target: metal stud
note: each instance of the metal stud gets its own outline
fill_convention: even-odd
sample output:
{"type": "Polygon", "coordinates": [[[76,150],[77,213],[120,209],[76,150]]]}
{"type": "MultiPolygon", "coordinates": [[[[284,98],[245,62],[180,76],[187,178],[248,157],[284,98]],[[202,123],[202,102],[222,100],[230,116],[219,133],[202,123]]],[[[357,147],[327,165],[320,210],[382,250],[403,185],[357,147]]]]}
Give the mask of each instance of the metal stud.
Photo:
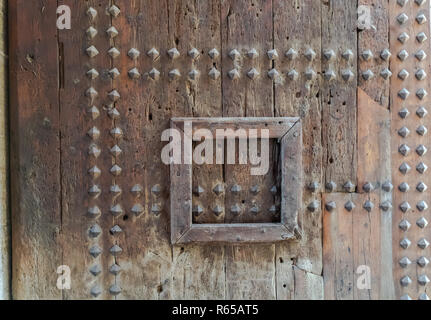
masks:
{"type": "Polygon", "coordinates": [[[220,76],[220,73],[214,66],[209,72],[208,74],[211,79],[213,80],[217,80],[220,76]]]}
{"type": "Polygon", "coordinates": [[[198,217],[203,214],[204,210],[202,206],[200,205],[196,205],[198,206],[194,206],[192,210],[192,213],[197,217],[198,217]]]}
{"type": "Polygon", "coordinates": [[[399,265],[403,268],[407,268],[410,264],[411,265],[412,262],[411,261],[408,257],[404,257],[399,261],[399,265]]]}
{"type": "Polygon", "coordinates": [[[406,6],[405,5],[408,1],[409,0],[397,0],[397,4],[402,7],[406,6]]]}
{"type": "Polygon", "coordinates": [[[295,49],[291,48],[285,53],[285,55],[289,60],[293,60],[297,58],[298,53],[295,49]]]}
{"type": "Polygon", "coordinates": [[[275,69],[274,68],[272,69],[268,72],[268,77],[273,80],[277,79],[279,76],[279,72],[275,69]]]}
{"type": "Polygon", "coordinates": [[[110,233],[114,236],[119,234],[123,232],[123,231],[120,226],[116,225],[110,229],[110,233]]]}
{"type": "Polygon", "coordinates": [[[121,12],[120,10],[116,5],[112,5],[109,9],[110,10],[108,10],[110,14],[114,17],[117,17],[121,12]]]}
{"type": "Polygon", "coordinates": [[[198,58],[200,55],[199,49],[198,51],[196,48],[192,48],[188,53],[189,57],[190,57],[194,60],[198,58]]]}
{"type": "Polygon", "coordinates": [[[424,156],[427,152],[427,148],[423,145],[419,145],[416,149],[417,154],[420,156],[424,156]]]}
{"type": "Polygon", "coordinates": [[[134,68],[128,71],[129,78],[130,77],[132,79],[136,79],[140,78],[141,75],[140,74],[137,68],[134,68]]]}
{"type": "Polygon", "coordinates": [[[430,244],[425,238],[423,238],[419,240],[418,243],[418,247],[424,250],[428,248],[430,244]]]}
{"type": "Polygon", "coordinates": [[[331,212],[335,210],[336,208],[336,202],[332,201],[329,202],[325,204],[325,209],[329,212],[331,212]]]}
{"type": "Polygon", "coordinates": [[[89,269],[91,270],[89,270],[92,275],[96,277],[97,276],[100,274],[101,274],[102,270],[100,266],[98,265],[94,265],[94,266],[89,269]]]}
{"type": "Polygon", "coordinates": [[[108,31],[106,31],[108,35],[111,39],[115,38],[119,34],[117,29],[113,26],[111,26],[111,27],[106,30],[108,31]]]}
{"type": "Polygon", "coordinates": [[[116,58],[120,55],[120,51],[117,48],[113,47],[112,48],[108,50],[108,54],[113,58],[115,59],[116,58]]]}
{"type": "Polygon", "coordinates": [[[404,193],[408,192],[410,189],[409,185],[405,182],[404,182],[400,184],[399,187],[399,191],[400,191],[404,193]]]}
{"type": "Polygon", "coordinates": [[[374,189],[374,187],[372,183],[368,182],[366,182],[363,186],[363,191],[367,193],[369,193],[373,191],[374,189]]]}
{"type": "Polygon", "coordinates": [[[313,61],[314,60],[316,56],[316,52],[312,49],[310,48],[308,49],[307,49],[304,55],[309,61],[313,61]]]}
{"type": "Polygon", "coordinates": [[[409,73],[406,69],[402,69],[398,74],[398,78],[402,80],[404,80],[408,78],[409,77],[409,73]]]}
{"type": "Polygon", "coordinates": [[[423,23],[427,22],[427,18],[426,17],[423,13],[419,13],[416,17],[416,20],[418,24],[425,24],[423,23]]]}
{"type": "Polygon", "coordinates": [[[307,208],[310,212],[314,212],[320,207],[320,203],[317,201],[315,200],[313,201],[309,204],[307,208]]]}
{"type": "Polygon", "coordinates": [[[276,215],[278,212],[277,206],[273,205],[272,205],[269,210],[269,211],[272,215],[276,215]]]}
{"type": "Polygon", "coordinates": [[[328,70],[324,72],[324,79],[327,81],[331,81],[335,79],[336,79],[336,75],[334,71],[332,70],[328,70]]]}
{"type": "Polygon", "coordinates": [[[233,60],[237,60],[240,56],[241,55],[239,51],[235,49],[231,50],[228,54],[228,56],[233,60]]]}
{"type": "Polygon", "coordinates": [[[147,56],[149,56],[154,62],[160,55],[160,54],[157,49],[153,48],[152,48],[147,52],[147,56]]]}
{"type": "Polygon", "coordinates": [[[257,50],[253,48],[247,52],[247,56],[251,59],[256,59],[259,55],[260,54],[256,51],[257,50]]]}
{"type": "Polygon", "coordinates": [[[403,155],[403,156],[407,156],[409,154],[410,150],[410,149],[406,144],[402,144],[399,148],[399,153],[403,155]]]}
{"type": "Polygon", "coordinates": [[[180,52],[176,49],[178,48],[172,48],[168,50],[167,53],[172,60],[174,60],[180,56],[180,52]]]}
{"type": "Polygon", "coordinates": [[[287,74],[288,78],[292,81],[296,81],[297,80],[299,76],[298,72],[294,69],[290,70],[287,74]]]}
{"type": "Polygon", "coordinates": [[[213,210],[213,213],[218,217],[222,215],[223,211],[224,211],[222,207],[217,205],[213,210]]]}
{"type": "Polygon", "coordinates": [[[89,232],[90,237],[95,238],[97,238],[102,232],[102,230],[99,225],[95,224],[97,225],[93,225],[90,229],[89,232]]]}
{"type": "Polygon", "coordinates": [[[417,60],[422,61],[425,59],[426,59],[427,56],[424,50],[419,50],[419,51],[415,53],[415,56],[417,60]]]}
{"type": "Polygon", "coordinates": [[[140,55],[140,51],[135,48],[131,48],[128,52],[128,56],[133,60],[136,60],[140,55]]]}
{"type": "Polygon", "coordinates": [[[397,20],[399,24],[403,24],[407,22],[408,18],[408,17],[405,13],[401,13],[401,14],[397,16],[397,20]]]}
{"type": "Polygon", "coordinates": [[[311,192],[316,192],[319,188],[320,187],[319,183],[314,181],[315,182],[311,182],[308,186],[308,190],[311,192]]]}
{"type": "Polygon", "coordinates": [[[197,79],[199,75],[199,71],[195,70],[197,69],[193,69],[189,72],[188,77],[189,75],[189,79],[194,80],[196,80],[197,79]]]}
{"type": "Polygon", "coordinates": [[[123,134],[123,131],[119,128],[115,128],[111,130],[110,133],[113,138],[118,139],[122,138],[123,134]]]}
{"type": "Polygon", "coordinates": [[[90,19],[93,20],[96,18],[98,13],[97,14],[97,10],[96,10],[92,7],[91,7],[86,11],[87,17],[88,15],[90,19]]]}
{"type": "Polygon", "coordinates": [[[279,56],[277,50],[275,49],[271,49],[273,50],[269,50],[267,53],[267,55],[270,60],[274,60],[278,59],[279,56]]]}
{"type": "Polygon", "coordinates": [[[410,204],[407,202],[403,202],[399,207],[402,212],[404,213],[408,212],[411,208],[410,204]]]}
{"type": "Polygon", "coordinates": [[[86,31],[86,33],[87,37],[91,39],[95,38],[98,33],[98,32],[94,27],[90,26],[86,31]]]}
{"type": "Polygon", "coordinates": [[[256,205],[255,205],[250,209],[250,213],[254,215],[258,215],[260,212],[260,208],[256,205]]]}
{"type": "Polygon", "coordinates": [[[98,96],[98,92],[92,87],[91,87],[86,91],[85,95],[92,100],[93,100],[98,96]]]}
{"type": "Polygon", "coordinates": [[[174,69],[170,71],[169,71],[168,75],[171,80],[175,80],[180,78],[181,76],[181,74],[179,70],[178,69],[174,69]]]}
{"type": "Polygon", "coordinates": [[[138,203],[136,204],[131,208],[131,212],[137,217],[138,217],[143,214],[145,209],[144,208],[141,204],[138,203]]]}
{"type": "Polygon", "coordinates": [[[337,184],[333,181],[331,181],[327,183],[325,187],[326,187],[327,191],[332,192],[334,192],[336,190],[337,186],[337,184]]]}
{"type": "Polygon", "coordinates": [[[404,300],[409,301],[413,299],[407,294],[406,294],[402,296],[401,296],[400,300],[404,300]]]}
{"type": "Polygon", "coordinates": [[[401,117],[399,118],[406,119],[410,114],[410,113],[408,109],[406,108],[401,109],[398,113],[398,115],[401,117]]]}
{"type": "Polygon", "coordinates": [[[120,294],[121,294],[122,290],[119,286],[115,284],[116,285],[112,285],[109,290],[111,294],[111,295],[116,296],[120,294]]]}
{"type": "Polygon", "coordinates": [[[86,74],[88,77],[89,78],[92,80],[96,79],[99,75],[99,74],[96,69],[93,68],[89,70],[86,74]]]}
{"type": "Polygon", "coordinates": [[[400,281],[401,285],[404,287],[405,287],[409,286],[412,282],[411,278],[408,276],[404,276],[400,281]]]}
{"type": "Polygon", "coordinates": [[[410,92],[405,88],[401,89],[398,93],[398,95],[401,99],[406,100],[410,94],[410,92]]]}
{"type": "Polygon", "coordinates": [[[352,201],[348,201],[345,205],[346,206],[344,206],[347,211],[349,212],[353,211],[356,206],[355,205],[352,201]]]}
{"type": "Polygon", "coordinates": [[[159,216],[162,211],[162,210],[161,206],[157,204],[153,204],[151,210],[151,211],[155,216],[159,216]]]}
{"type": "Polygon", "coordinates": [[[260,190],[260,187],[258,185],[254,185],[256,186],[252,186],[250,189],[250,192],[255,195],[259,194],[260,190]]]}
{"type": "Polygon", "coordinates": [[[422,212],[428,209],[428,206],[426,202],[425,201],[421,201],[416,205],[418,206],[416,206],[419,211],[422,212]]]}
{"type": "Polygon", "coordinates": [[[278,192],[278,190],[277,186],[273,186],[270,190],[271,194],[274,196],[276,196],[278,192]]]}
{"type": "Polygon", "coordinates": [[[399,168],[399,170],[402,174],[406,175],[411,169],[411,168],[407,163],[403,163],[399,168]]]}
{"type": "Polygon", "coordinates": [[[430,281],[430,279],[426,276],[428,275],[420,275],[418,278],[418,283],[422,286],[426,286],[430,281]]]}
{"type": "Polygon", "coordinates": [[[410,247],[411,243],[411,241],[407,238],[403,238],[400,242],[400,247],[406,250],[407,249],[410,247]]]}
{"type": "Polygon", "coordinates": [[[372,59],[373,58],[373,54],[371,50],[366,50],[362,52],[361,56],[364,61],[368,61],[372,59]]]}
{"type": "Polygon", "coordinates": [[[366,211],[371,212],[373,209],[374,208],[374,204],[370,201],[366,201],[363,206],[363,207],[366,211]]]}
{"type": "Polygon", "coordinates": [[[116,68],[112,68],[114,69],[109,70],[109,72],[108,72],[110,76],[112,79],[116,79],[119,75],[120,77],[120,73],[118,69],[116,68]]]}
{"type": "Polygon", "coordinates": [[[420,6],[426,2],[426,0],[415,0],[415,3],[419,6],[420,6]]]}
{"type": "Polygon", "coordinates": [[[219,55],[220,55],[218,50],[214,48],[212,49],[208,52],[208,55],[212,58],[210,59],[215,59],[219,57],[219,55]]]}
{"type": "Polygon", "coordinates": [[[101,214],[101,211],[99,207],[95,206],[91,207],[90,207],[87,212],[88,216],[94,219],[98,218],[101,214]]]}
{"type": "Polygon", "coordinates": [[[111,254],[111,255],[116,256],[120,255],[122,252],[123,251],[122,248],[117,245],[115,245],[109,250],[111,254]]]}
{"type": "Polygon", "coordinates": [[[392,205],[389,201],[385,201],[387,202],[382,202],[384,203],[380,204],[380,209],[384,211],[385,212],[390,211],[388,210],[392,209],[392,205]]]}
{"type": "Polygon", "coordinates": [[[393,186],[392,183],[388,182],[385,182],[382,186],[383,191],[387,192],[391,192],[393,190],[393,186]]]}
{"type": "Polygon", "coordinates": [[[121,156],[122,150],[118,145],[116,145],[114,146],[110,149],[111,154],[115,157],[118,157],[120,154],[121,156]]]}
{"type": "Polygon", "coordinates": [[[95,286],[90,290],[90,294],[94,297],[97,298],[102,292],[102,291],[99,286],[95,285],[97,286],[95,286]]]}
{"type": "Polygon", "coordinates": [[[94,258],[96,258],[102,253],[102,249],[96,245],[96,246],[91,247],[89,251],[90,255],[94,258]]]}
{"type": "Polygon", "coordinates": [[[160,72],[156,69],[154,67],[149,73],[150,78],[154,80],[158,80],[160,76],[160,72]]]}
{"type": "Polygon", "coordinates": [[[114,275],[118,275],[121,271],[121,267],[119,265],[115,264],[113,264],[110,268],[109,272],[114,275]]]}
{"type": "Polygon", "coordinates": [[[419,228],[423,229],[427,227],[428,226],[428,222],[427,219],[426,219],[423,217],[421,217],[416,223],[419,228]]]}
{"type": "Polygon", "coordinates": [[[119,165],[115,165],[111,168],[110,173],[114,176],[118,176],[120,175],[122,171],[121,167],[117,166],[119,165]]]}
{"type": "Polygon", "coordinates": [[[420,100],[422,100],[428,95],[427,91],[423,88],[419,88],[421,89],[417,90],[416,95],[420,100]]]}
{"type": "Polygon", "coordinates": [[[90,129],[87,133],[88,136],[93,140],[97,140],[100,136],[100,131],[95,127],[94,127],[90,129]]]}
{"type": "Polygon", "coordinates": [[[202,194],[206,191],[200,186],[198,186],[193,189],[193,193],[197,196],[203,195],[202,194]]]}
{"type": "Polygon", "coordinates": [[[231,80],[235,80],[240,78],[240,74],[237,69],[233,69],[229,71],[228,74],[228,75],[231,80]]]}
{"type": "Polygon", "coordinates": [[[362,78],[366,81],[367,81],[373,78],[374,77],[374,73],[369,69],[367,70],[366,71],[362,73],[362,78]]]}
{"type": "Polygon", "coordinates": [[[156,196],[159,196],[161,194],[162,190],[161,186],[159,184],[155,184],[157,185],[154,185],[151,189],[152,194],[156,196]]]}
{"type": "Polygon", "coordinates": [[[316,77],[316,72],[312,69],[310,68],[305,71],[305,76],[306,80],[309,80],[310,81],[315,79],[316,77]]]}
{"type": "Polygon", "coordinates": [[[420,257],[417,261],[417,264],[422,268],[428,267],[427,266],[429,263],[430,261],[425,257],[424,256],[420,257]]]}
{"type": "Polygon", "coordinates": [[[390,58],[392,54],[391,53],[388,49],[384,49],[384,51],[383,49],[380,55],[381,59],[383,59],[385,61],[389,61],[390,58]]]}
{"type": "Polygon", "coordinates": [[[410,37],[409,36],[406,32],[401,33],[398,37],[398,41],[402,43],[403,44],[408,41],[410,37]]]}
{"type": "Polygon", "coordinates": [[[352,50],[349,49],[347,50],[344,52],[343,52],[342,56],[344,59],[348,61],[352,59],[354,55],[354,52],[353,54],[352,50]]]}
{"type": "Polygon", "coordinates": [[[418,135],[423,136],[425,136],[427,133],[427,128],[424,126],[422,125],[418,127],[416,131],[418,135]]]}
{"type": "Polygon", "coordinates": [[[253,80],[257,78],[260,74],[255,68],[252,68],[252,69],[248,71],[247,76],[251,79],[253,80]]]}
{"type": "Polygon", "coordinates": [[[404,138],[405,138],[410,134],[410,130],[406,127],[402,127],[401,130],[400,128],[398,132],[399,136],[400,136],[404,138]]]}
{"type": "Polygon", "coordinates": [[[123,210],[122,206],[118,204],[115,205],[110,208],[110,212],[114,217],[118,217],[123,214],[124,211],[123,210]]]}
{"type": "Polygon", "coordinates": [[[384,68],[380,73],[381,77],[386,80],[392,76],[392,73],[388,68],[384,68]]]}
{"type": "Polygon", "coordinates": [[[237,194],[241,192],[242,190],[241,186],[237,185],[235,185],[231,188],[231,192],[235,194],[237,194]]]}
{"type": "Polygon", "coordinates": [[[424,43],[428,38],[424,32],[419,32],[421,33],[417,34],[416,38],[419,43],[424,43]]]}
{"type": "Polygon", "coordinates": [[[232,213],[236,215],[239,215],[241,212],[242,211],[241,207],[237,204],[236,204],[232,206],[230,210],[231,212],[232,213]]]}
{"type": "Polygon", "coordinates": [[[424,118],[428,113],[428,111],[422,106],[421,106],[417,109],[416,113],[419,118],[424,118]]]}
{"type": "Polygon", "coordinates": [[[120,186],[118,185],[114,185],[110,187],[110,192],[115,196],[117,196],[121,194],[122,192],[122,190],[120,186]]]}
{"type": "Polygon", "coordinates": [[[101,170],[96,166],[92,167],[88,172],[93,178],[93,179],[97,179],[101,174],[101,170]]]}
{"type": "Polygon", "coordinates": [[[327,61],[331,61],[335,56],[335,52],[331,49],[327,49],[329,50],[324,50],[323,52],[323,56],[327,61]]]}
{"type": "Polygon", "coordinates": [[[397,56],[399,60],[404,61],[408,58],[409,55],[407,51],[405,50],[401,50],[398,54],[397,56]]]}
{"type": "Polygon", "coordinates": [[[345,69],[347,70],[343,70],[341,74],[342,74],[342,76],[343,80],[347,81],[351,81],[354,77],[354,73],[349,69],[345,69]]]}
{"type": "Polygon", "coordinates": [[[223,192],[224,194],[224,189],[223,185],[219,184],[213,189],[213,192],[218,196],[220,196],[223,192]]]}
{"type": "Polygon", "coordinates": [[[350,192],[350,193],[355,192],[356,186],[350,181],[348,181],[343,187],[345,191],[350,192]]]}
{"type": "Polygon", "coordinates": [[[419,174],[424,174],[428,169],[427,165],[422,162],[418,164],[416,168],[417,172],[421,173],[419,174]]]}
{"type": "Polygon", "coordinates": [[[120,114],[116,107],[112,108],[108,111],[108,113],[109,117],[114,120],[119,118],[120,116],[120,114]]]}

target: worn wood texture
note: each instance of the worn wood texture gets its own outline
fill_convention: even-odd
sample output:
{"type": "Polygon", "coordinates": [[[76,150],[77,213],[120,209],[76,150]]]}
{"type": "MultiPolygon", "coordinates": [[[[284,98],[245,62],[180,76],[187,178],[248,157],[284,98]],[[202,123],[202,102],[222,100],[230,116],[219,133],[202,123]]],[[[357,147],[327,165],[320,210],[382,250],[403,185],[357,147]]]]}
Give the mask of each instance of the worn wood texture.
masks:
{"type": "Polygon", "coordinates": [[[58,266],[62,265],[62,251],[58,241],[61,229],[60,136],[59,102],[58,98],[59,72],[57,30],[53,26],[56,19],[56,1],[9,1],[10,82],[11,91],[10,102],[14,107],[10,120],[11,126],[11,181],[12,229],[12,259],[13,263],[12,296],[16,299],[59,299],[62,295],[56,286],[57,276],[56,271],[58,266]]]}

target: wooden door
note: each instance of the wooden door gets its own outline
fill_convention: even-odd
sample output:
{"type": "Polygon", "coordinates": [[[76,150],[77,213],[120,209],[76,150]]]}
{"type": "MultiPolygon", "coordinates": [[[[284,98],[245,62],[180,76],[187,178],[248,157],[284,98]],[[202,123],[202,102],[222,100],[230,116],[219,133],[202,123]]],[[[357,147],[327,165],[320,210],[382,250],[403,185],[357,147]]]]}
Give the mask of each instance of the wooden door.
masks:
{"type": "Polygon", "coordinates": [[[340,0],[213,0],[209,1],[105,0],[18,0],[9,2],[12,169],[12,228],[13,298],[22,299],[363,299],[426,298],[428,244],[427,179],[427,102],[429,63],[425,57],[429,52],[429,5],[426,1],[340,0]],[[298,179],[283,184],[278,165],[279,143],[270,143],[271,168],[265,176],[251,177],[248,166],[211,165],[193,166],[192,187],[193,224],[273,223],[282,216],[279,190],[289,187],[289,194],[299,195],[298,230],[281,242],[267,238],[257,243],[202,243],[191,237],[187,244],[171,244],[171,224],[175,215],[170,167],[161,161],[163,131],[171,127],[171,118],[244,118],[296,118],[302,125],[298,179]],[[61,4],[71,8],[71,29],[56,29],[57,9],[61,4]],[[71,268],[71,289],[61,291],[56,287],[59,265],[71,268]],[[370,286],[361,287],[363,272],[369,271],[370,286]]]}

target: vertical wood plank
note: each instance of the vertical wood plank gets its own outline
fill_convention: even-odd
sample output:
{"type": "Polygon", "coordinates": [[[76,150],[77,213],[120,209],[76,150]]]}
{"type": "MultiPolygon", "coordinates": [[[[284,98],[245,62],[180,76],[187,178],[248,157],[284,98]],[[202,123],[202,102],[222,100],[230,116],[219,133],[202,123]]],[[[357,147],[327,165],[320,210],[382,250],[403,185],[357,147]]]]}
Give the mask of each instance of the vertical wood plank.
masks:
{"type": "Polygon", "coordinates": [[[56,1],[9,1],[10,85],[12,111],[10,116],[11,130],[11,168],[12,244],[13,277],[12,282],[12,294],[15,299],[61,299],[62,293],[56,286],[57,276],[56,271],[58,266],[62,265],[61,247],[59,241],[61,228],[60,143],[60,127],[58,93],[59,75],[57,31],[55,27],[56,15],[56,1]]]}
{"type": "Polygon", "coordinates": [[[294,266],[295,286],[295,300],[323,300],[324,295],[323,288],[323,278],[322,276],[309,273],[294,266]]]}

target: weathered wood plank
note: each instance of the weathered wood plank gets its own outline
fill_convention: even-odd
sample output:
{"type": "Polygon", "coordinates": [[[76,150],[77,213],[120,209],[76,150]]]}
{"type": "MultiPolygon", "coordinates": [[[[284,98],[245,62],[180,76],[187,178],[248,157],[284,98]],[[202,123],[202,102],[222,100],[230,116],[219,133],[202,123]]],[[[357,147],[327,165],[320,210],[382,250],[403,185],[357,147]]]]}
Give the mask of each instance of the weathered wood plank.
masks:
{"type": "Polygon", "coordinates": [[[17,0],[9,2],[10,84],[10,102],[13,107],[10,115],[11,133],[11,196],[12,218],[12,257],[13,265],[12,294],[15,299],[61,299],[62,293],[56,286],[57,276],[56,271],[58,266],[63,265],[59,235],[61,231],[60,156],[60,126],[58,96],[59,75],[57,31],[55,27],[57,2],[17,0]]]}
{"type": "Polygon", "coordinates": [[[323,300],[324,296],[323,287],[323,276],[313,274],[302,270],[294,266],[295,295],[295,300],[323,300]]]}

